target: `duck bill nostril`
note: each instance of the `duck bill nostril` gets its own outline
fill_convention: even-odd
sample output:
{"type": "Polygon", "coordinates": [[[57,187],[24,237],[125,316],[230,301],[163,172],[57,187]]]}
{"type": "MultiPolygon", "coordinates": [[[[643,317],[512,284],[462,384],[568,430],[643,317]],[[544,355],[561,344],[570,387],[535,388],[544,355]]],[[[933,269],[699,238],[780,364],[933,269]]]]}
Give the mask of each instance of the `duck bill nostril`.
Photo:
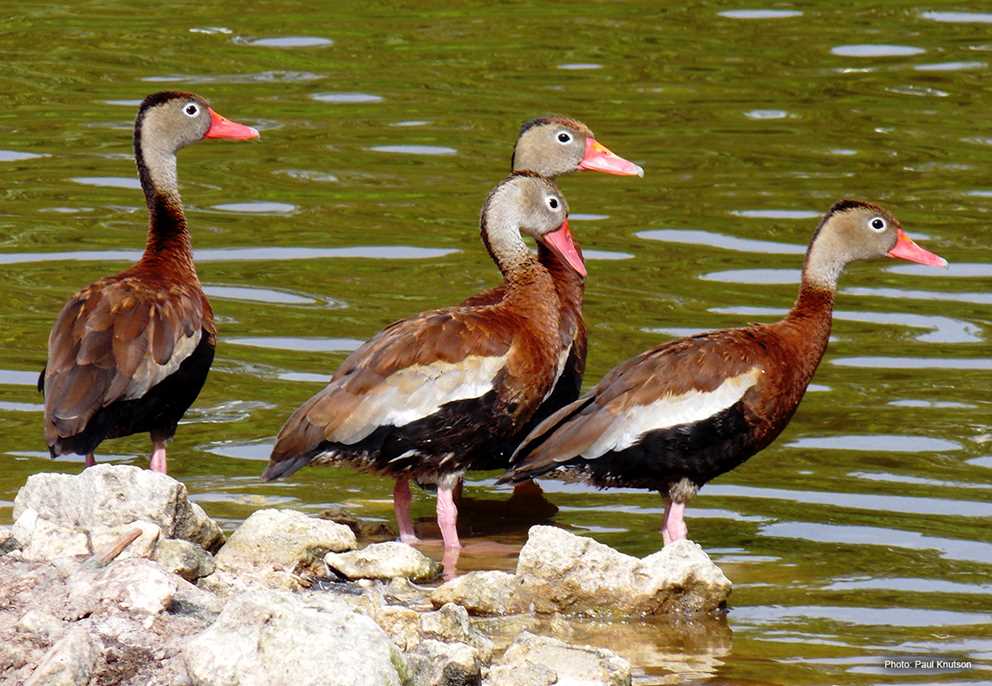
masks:
{"type": "Polygon", "coordinates": [[[247,140],[259,138],[259,132],[253,128],[227,119],[210,108],[211,124],[203,138],[210,139],[247,140]]]}
{"type": "Polygon", "coordinates": [[[578,167],[581,170],[595,171],[615,175],[630,176],[635,175],[643,178],[644,172],[641,167],[615,154],[590,136],[586,141],[584,156],[578,167]]]}
{"type": "Polygon", "coordinates": [[[585,267],[584,262],[576,247],[569,229],[567,218],[557,230],[544,234],[541,239],[546,244],[557,253],[579,274],[584,277],[588,274],[585,267]]]}
{"type": "Polygon", "coordinates": [[[897,236],[897,243],[887,254],[891,257],[905,260],[929,266],[941,267],[946,268],[948,264],[945,259],[921,247],[912,240],[902,229],[898,229],[897,236]]]}

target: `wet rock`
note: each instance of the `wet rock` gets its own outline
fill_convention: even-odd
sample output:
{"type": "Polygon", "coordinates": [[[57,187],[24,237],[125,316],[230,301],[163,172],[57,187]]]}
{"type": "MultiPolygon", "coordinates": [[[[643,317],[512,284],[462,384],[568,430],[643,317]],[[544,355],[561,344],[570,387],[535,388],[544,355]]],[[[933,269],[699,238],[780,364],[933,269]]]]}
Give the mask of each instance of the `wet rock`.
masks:
{"type": "Polygon", "coordinates": [[[97,665],[101,648],[98,642],[83,625],[72,629],[60,640],[51,647],[24,686],[81,686],[89,683],[97,665]]]}
{"type": "Polygon", "coordinates": [[[618,552],[589,538],[579,537],[558,528],[536,526],[531,528],[528,539],[519,556],[516,574],[518,582],[513,603],[516,608],[531,608],[540,613],[644,614],[693,613],[710,611],[724,606],[732,588],[731,583],[698,545],[686,540],[679,541],[642,560],[618,552]]]}
{"type": "Polygon", "coordinates": [[[318,517],[332,521],[349,527],[358,539],[391,538],[395,537],[395,533],[387,522],[379,520],[370,520],[361,518],[342,508],[328,508],[320,512],[318,517]]]}
{"type": "Polygon", "coordinates": [[[470,646],[463,643],[449,643],[428,639],[422,641],[413,652],[409,653],[407,657],[412,683],[418,686],[478,686],[481,682],[481,667],[477,652],[470,646]]]}
{"type": "Polygon", "coordinates": [[[192,683],[197,686],[269,685],[274,686],[397,686],[408,681],[406,663],[396,647],[372,620],[331,597],[313,593],[305,597],[281,591],[250,591],[231,599],[213,624],[184,647],[183,656],[192,683]]]}
{"type": "Polygon", "coordinates": [[[272,580],[271,572],[275,570],[291,572],[301,566],[316,570],[322,555],[330,550],[335,552],[353,549],[356,545],[355,535],[347,527],[332,522],[311,517],[297,511],[265,509],[254,512],[231,536],[214,558],[217,569],[239,574],[252,571],[266,575],[272,580]]]}
{"type": "MultiPolygon", "coordinates": [[[[615,686],[631,686],[631,668],[628,662],[611,651],[592,647],[570,645],[556,639],[524,632],[510,646],[501,658],[497,666],[507,666],[519,671],[531,681],[509,681],[507,670],[495,669],[500,686],[515,686],[532,683],[548,683],[543,671],[533,669],[534,665],[555,673],[557,680],[549,683],[615,686]]],[[[493,686],[493,673],[486,683],[493,686]]]]}
{"type": "Polygon", "coordinates": [[[328,568],[350,579],[390,579],[396,577],[403,577],[416,581],[427,581],[440,575],[440,566],[418,550],[406,544],[397,542],[385,542],[372,544],[362,549],[345,553],[329,553],[323,558],[328,568]]]}
{"type": "Polygon", "coordinates": [[[434,612],[421,613],[419,620],[420,634],[427,638],[465,643],[474,648],[482,660],[487,661],[492,658],[493,648],[492,641],[472,627],[468,614],[465,608],[455,604],[449,603],[434,612]]]}
{"type": "Polygon", "coordinates": [[[163,538],[180,538],[196,543],[211,551],[223,542],[223,534],[219,526],[197,505],[189,500],[185,486],[166,475],[130,466],[104,464],[87,469],[77,475],[42,473],[30,476],[15,498],[14,517],[16,521],[30,511],[51,524],[69,529],[87,531],[97,528],[109,528],[130,525],[137,521],[152,522],[161,528],[163,538]]]}
{"type": "Polygon", "coordinates": [[[200,546],[181,539],[167,539],[159,542],[156,548],[154,557],[155,561],[167,571],[178,575],[189,581],[194,582],[213,573],[215,569],[214,558],[200,546]]]}
{"type": "Polygon", "coordinates": [[[430,598],[436,608],[448,603],[455,603],[462,606],[471,614],[492,615],[506,614],[514,611],[514,596],[518,582],[515,575],[500,571],[473,571],[445,583],[433,591],[430,598]]]}
{"type": "Polygon", "coordinates": [[[420,626],[420,613],[406,607],[395,605],[390,605],[378,609],[373,616],[376,622],[393,641],[396,645],[404,651],[409,651],[416,647],[421,641],[420,626]]]}

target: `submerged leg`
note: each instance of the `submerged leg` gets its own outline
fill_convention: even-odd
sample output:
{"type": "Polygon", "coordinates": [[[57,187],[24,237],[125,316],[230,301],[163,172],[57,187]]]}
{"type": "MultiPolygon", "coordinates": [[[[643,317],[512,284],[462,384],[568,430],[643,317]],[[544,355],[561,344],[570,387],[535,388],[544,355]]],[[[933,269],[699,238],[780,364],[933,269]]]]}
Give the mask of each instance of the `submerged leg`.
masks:
{"type": "Polygon", "coordinates": [[[543,498],[543,489],[534,480],[527,480],[514,484],[513,495],[516,496],[526,496],[543,498]]]}
{"type": "Polygon", "coordinates": [[[673,542],[687,537],[687,527],[683,519],[683,515],[685,507],[685,503],[681,502],[676,502],[667,497],[664,497],[666,505],[661,531],[663,540],[666,545],[673,542]]]}
{"type": "Polygon", "coordinates": [[[153,451],[150,460],[150,468],[152,471],[159,472],[163,474],[167,473],[166,440],[153,440],[153,451]]]}
{"type": "Polygon", "coordinates": [[[86,468],[90,467],[95,466],[96,463],[94,454],[91,450],[85,457],[85,466],[86,468]]]}
{"type": "Polygon", "coordinates": [[[453,489],[451,484],[439,484],[437,496],[437,519],[444,543],[445,549],[454,549],[461,548],[456,526],[457,518],[457,509],[453,496],[453,489]]]}
{"type": "Polygon", "coordinates": [[[401,542],[410,544],[418,542],[410,513],[410,506],[412,498],[409,485],[409,478],[401,477],[396,480],[393,493],[394,511],[399,531],[399,538],[401,542]]]}

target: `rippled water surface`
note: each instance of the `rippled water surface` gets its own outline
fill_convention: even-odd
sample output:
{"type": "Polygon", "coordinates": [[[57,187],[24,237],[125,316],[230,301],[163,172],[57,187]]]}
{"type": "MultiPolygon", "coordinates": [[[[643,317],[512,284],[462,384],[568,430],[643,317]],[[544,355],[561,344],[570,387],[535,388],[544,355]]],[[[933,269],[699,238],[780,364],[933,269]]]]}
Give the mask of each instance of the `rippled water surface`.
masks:
{"type": "MultiPolygon", "coordinates": [[[[287,482],[263,485],[257,478],[282,419],[321,385],[351,348],[393,319],[458,300],[498,280],[478,239],[477,212],[489,189],[505,174],[519,122],[541,113],[562,112],[586,121],[606,145],[646,168],[644,180],[577,175],[561,180],[590,261],[586,314],[591,333],[588,384],[617,362],[671,336],[777,317],[793,300],[804,247],[823,209],[846,194],[879,200],[953,265],[948,272],[884,263],[855,265],[842,279],[832,343],[814,385],[785,434],[770,449],[706,487],[688,510],[690,532],[736,583],[728,618],[673,630],[661,624],[586,625],[571,638],[614,648],[636,663],[638,684],[975,684],[992,682],[992,351],[992,230],[991,15],[981,3],[652,3],[448,3],[377,6],[345,0],[315,11],[310,3],[195,3],[178,10],[120,2],[10,3],[0,20],[6,57],[0,79],[0,274],[0,521],[9,521],[13,496],[29,473],[80,470],[80,459],[47,460],[41,435],[41,401],[34,387],[52,319],[72,291],[135,260],[143,244],[146,219],[130,156],[130,127],[139,98],[160,88],[195,88],[225,115],[263,130],[260,144],[204,143],[181,152],[180,176],[203,282],[211,296],[222,336],[211,378],[170,448],[170,467],[208,511],[230,528],[260,506],[286,506],[314,512],[335,504],[391,522],[389,482],[344,470],[305,470],[287,482]],[[963,656],[977,665],[973,671],[913,676],[883,670],[884,655],[963,656]]],[[[658,495],[547,482],[555,523],[640,556],[658,549],[658,495]]],[[[529,526],[548,512],[513,518],[501,505],[508,495],[485,473],[470,476],[463,512],[466,569],[510,566],[529,526]]],[[[99,459],[146,465],[146,437],[107,442],[99,459]]],[[[425,535],[432,536],[433,498],[418,493],[413,508],[425,535]]]]}

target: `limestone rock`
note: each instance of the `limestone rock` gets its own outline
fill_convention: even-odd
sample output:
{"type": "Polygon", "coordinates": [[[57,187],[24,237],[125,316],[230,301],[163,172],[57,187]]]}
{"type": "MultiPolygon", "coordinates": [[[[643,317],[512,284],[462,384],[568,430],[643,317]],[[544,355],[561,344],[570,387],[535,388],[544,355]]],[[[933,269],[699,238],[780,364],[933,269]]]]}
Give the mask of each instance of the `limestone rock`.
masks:
{"type": "Polygon", "coordinates": [[[69,631],[63,638],[54,644],[26,682],[24,686],[82,686],[89,683],[99,659],[100,646],[85,626],[78,626],[69,631]]]}
{"type": "Polygon", "coordinates": [[[89,530],[100,527],[108,528],[129,525],[139,520],[152,522],[161,528],[164,537],[189,540],[209,550],[214,549],[223,542],[223,534],[219,526],[197,505],[189,500],[185,486],[169,476],[132,466],[103,464],[89,468],[77,475],[43,473],[31,475],[15,497],[14,518],[18,519],[30,509],[40,518],[58,526],[70,529],[89,530]]]}
{"type": "Polygon", "coordinates": [[[6,525],[0,527],[0,556],[16,549],[20,546],[17,539],[14,535],[12,526],[6,525]]]}
{"type": "Polygon", "coordinates": [[[348,527],[328,521],[310,517],[300,512],[288,510],[263,509],[255,512],[238,528],[215,556],[215,562],[218,569],[233,572],[242,572],[253,569],[264,571],[275,569],[292,570],[299,565],[314,567],[325,552],[352,550],[356,544],[355,536],[348,527]]]}
{"type": "Polygon", "coordinates": [[[397,686],[408,681],[406,663],[396,647],[371,619],[354,611],[344,603],[324,594],[296,595],[281,591],[249,591],[231,599],[213,624],[183,647],[183,655],[193,686],[397,686]]]}
{"type": "Polygon", "coordinates": [[[79,618],[101,612],[116,612],[120,610],[134,614],[146,620],[151,620],[157,615],[169,609],[178,590],[179,578],[168,573],[155,563],[144,559],[132,559],[114,562],[98,570],[85,569],[76,574],[70,587],[67,602],[71,618],[79,618]]]}
{"type": "Polygon", "coordinates": [[[329,568],[350,579],[390,579],[396,577],[404,577],[416,581],[425,581],[435,578],[440,572],[440,566],[418,550],[406,544],[397,542],[385,542],[370,545],[360,550],[344,553],[329,553],[323,559],[329,568]]]}
{"type": "Polygon", "coordinates": [[[476,651],[471,647],[463,643],[447,643],[429,639],[420,642],[417,649],[407,655],[413,684],[420,686],[478,686],[481,682],[481,667],[476,651]]]}
{"type": "MultiPolygon", "coordinates": [[[[533,670],[533,666],[542,667],[557,674],[557,681],[551,683],[595,686],[631,686],[631,668],[628,662],[611,651],[592,647],[570,645],[556,639],[524,632],[510,646],[501,658],[498,664],[529,671],[531,681],[508,681],[504,672],[497,672],[501,685],[534,683],[534,676],[540,684],[544,672],[533,670]]],[[[488,682],[492,684],[492,674],[488,682]]]]}
{"type": "Polygon", "coordinates": [[[558,528],[536,526],[531,528],[527,542],[520,552],[516,573],[518,583],[514,596],[514,605],[519,608],[531,607],[538,612],[629,614],[697,613],[716,609],[724,605],[732,587],[730,582],[697,544],[684,540],[671,544],[661,551],[642,560],[616,551],[589,538],[579,537],[558,528]]]}
{"type": "Polygon", "coordinates": [[[376,622],[394,642],[400,648],[405,651],[413,650],[421,641],[420,629],[420,613],[406,607],[395,605],[379,608],[373,616],[376,622]]]}
{"type": "Polygon", "coordinates": [[[49,641],[53,642],[65,634],[66,626],[64,622],[50,613],[40,609],[32,608],[21,617],[16,626],[19,630],[38,635],[49,641]]]}
{"type": "Polygon", "coordinates": [[[554,671],[542,665],[528,662],[524,664],[499,664],[490,668],[481,686],[553,686],[559,683],[558,676],[554,671]]]}
{"type": "Polygon", "coordinates": [[[380,520],[372,520],[361,518],[342,508],[336,507],[321,511],[318,516],[323,519],[329,520],[349,527],[358,539],[389,538],[395,537],[395,534],[387,522],[380,520]]]}
{"type": "Polygon", "coordinates": [[[473,571],[446,582],[433,591],[430,598],[436,608],[448,603],[455,603],[462,606],[471,614],[494,615],[506,614],[514,611],[514,594],[518,583],[515,575],[500,571],[473,571]]]}
{"type": "Polygon", "coordinates": [[[193,582],[214,572],[215,566],[213,557],[200,546],[181,539],[167,539],[159,542],[156,548],[154,558],[166,571],[177,574],[187,580],[193,582]]]}
{"type": "Polygon", "coordinates": [[[465,608],[452,603],[444,604],[438,611],[424,613],[419,616],[420,633],[426,638],[452,642],[461,642],[469,645],[478,651],[480,659],[487,661],[491,658],[494,648],[491,640],[473,627],[465,608]]]}

